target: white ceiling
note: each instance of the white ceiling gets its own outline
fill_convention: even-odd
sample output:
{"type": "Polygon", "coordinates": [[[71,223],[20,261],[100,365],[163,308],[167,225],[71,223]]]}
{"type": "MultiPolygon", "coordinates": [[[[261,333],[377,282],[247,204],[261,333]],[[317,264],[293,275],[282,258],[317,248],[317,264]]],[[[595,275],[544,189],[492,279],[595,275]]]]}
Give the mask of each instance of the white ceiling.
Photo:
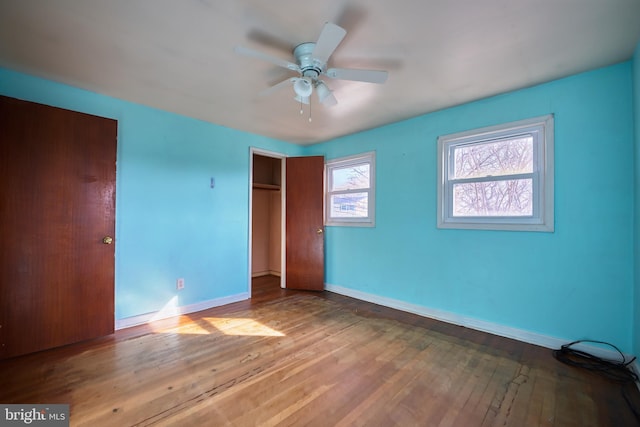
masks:
{"type": "Polygon", "coordinates": [[[229,127],[299,144],[307,144],[330,139],[478,99],[630,59],[640,38],[640,0],[365,0],[361,1],[241,0],[0,0],[0,66],[229,127]],[[329,61],[329,67],[384,69],[390,72],[385,85],[325,79],[339,102],[332,108],[312,103],[312,122],[299,114],[300,106],[293,98],[293,91],[287,88],[264,98],[257,93],[293,74],[269,63],[233,53],[234,46],[241,45],[292,61],[291,49],[299,43],[316,40],[326,20],[346,28],[348,34],[329,61]]]}

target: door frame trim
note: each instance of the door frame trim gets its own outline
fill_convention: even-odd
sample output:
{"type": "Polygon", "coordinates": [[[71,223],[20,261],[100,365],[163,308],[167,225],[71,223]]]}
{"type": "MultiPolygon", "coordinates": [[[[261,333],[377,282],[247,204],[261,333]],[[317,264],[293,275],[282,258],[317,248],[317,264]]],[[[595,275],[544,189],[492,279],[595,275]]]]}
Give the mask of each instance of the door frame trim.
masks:
{"type": "Polygon", "coordinates": [[[286,192],[286,161],[283,161],[288,157],[286,154],[262,149],[251,146],[249,148],[249,204],[248,227],[248,293],[250,299],[252,292],[252,262],[253,218],[253,154],[273,158],[280,159],[281,163],[281,263],[280,267],[281,273],[280,284],[281,288],[286,288],[286,192]]]}

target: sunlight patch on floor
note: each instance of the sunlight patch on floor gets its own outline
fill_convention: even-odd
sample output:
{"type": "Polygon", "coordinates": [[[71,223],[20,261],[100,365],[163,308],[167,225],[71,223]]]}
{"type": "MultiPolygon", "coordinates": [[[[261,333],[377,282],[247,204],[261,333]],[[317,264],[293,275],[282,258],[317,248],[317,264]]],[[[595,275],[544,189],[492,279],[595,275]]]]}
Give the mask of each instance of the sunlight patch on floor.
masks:
{"type": "Polygon", "coordinates": [[[262,323],[250,318],[221,318],[205,317],[195,321],[191,321],[181,324],[173,323],[166,327],[166,319],[162,322],[165,327],[154,329],[158,333],[170,333],[184,335],[205,335],[219,333],[230,336],[262,336],[266,337],[270,336],[277,337],[286,335],[262,323]]]}
{"type": "Polygon", "coordinates": [[[286,335],[262,323],[250,318],[218,318],[207,317],[202,318],[225,335],[246,336],[284,336],[286,335]]]}
{"type": "Polygon", "coordinates": [[[212,317],[203,317],[196,320],[190,319],[188,314],[181,314],[179,305],[178,296],[173,296],[164,306],[161,310],[154,314],[149,323],[155,333],[170,333],[184,335],[206,335],[219,332],[231,336],[263,336],[280,337],[285,335],[277,330],[258,321],[251,318],[223,317],[222,318],[212,317]]]}

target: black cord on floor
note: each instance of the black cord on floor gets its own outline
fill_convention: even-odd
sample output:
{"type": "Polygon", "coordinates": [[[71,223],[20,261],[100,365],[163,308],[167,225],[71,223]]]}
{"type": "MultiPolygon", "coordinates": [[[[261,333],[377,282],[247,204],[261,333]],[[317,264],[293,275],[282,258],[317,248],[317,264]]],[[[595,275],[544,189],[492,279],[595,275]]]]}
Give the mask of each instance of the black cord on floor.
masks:
{"type": "Polygon", "coordinates": [[[623,353],[614,345],[606,342],[590,340],[579,340],[570,343],[562,345],[560,349],[553,350],[554,357],[561,362],[569,365],[587,369],[599,373],[612,380],[622,384],[622,395],[637,419],[640,423],[640,412],[636,409],[629,396],[626,390],[627,385],[636,383],[639,379],[638,375],[629,366],[636,360],[636,356],[627,361],[623,353]],[[580,343],[593,343],[605,345],[615,349],[620,356],[620,360],[617,361],[604,359],[584,351],[573,348],[571,347],[580,343]]]}

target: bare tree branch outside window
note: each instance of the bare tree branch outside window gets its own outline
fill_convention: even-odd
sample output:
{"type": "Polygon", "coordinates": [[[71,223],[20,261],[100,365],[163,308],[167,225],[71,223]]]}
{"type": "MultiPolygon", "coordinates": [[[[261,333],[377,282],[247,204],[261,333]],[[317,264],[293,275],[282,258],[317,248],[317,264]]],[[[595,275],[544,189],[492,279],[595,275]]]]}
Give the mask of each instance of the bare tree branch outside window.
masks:
{"type": "Polygon", "coordinates": [[[334,159],[326,162],[326,183],[325,224],[331,226],[375,227],[375,153],[373,151],[352,156],[334,159]]]}
{"type": "Polygon", "coordinates": [[[552,114],[439,136],[437,142],[438,157],[437,170],[438,174],[437,197],[437,227],[444,229],[465,229],[554,232],[554,119],[552,114]]]}
{"type": "Polygon", "coordinates": [[[333,170],[332,179],[332,191],[347,191],[347,192],[332,195],[330,199],[332,216],[337,218],[354,217],[366,217],[368,214],[368,192],[354,192],[349,190],[368,189],[370,184],[370,164],[362,164],[333,170]]]}
{"type": "Polygon", "coordinates": [[[338,191],[368,188],[369,186],[369,164],[364,164],[355,166],[333,170],[332,191],[338,191]]]}
{"type": "Polygon", "coordinates": [[[530,216],[533,212],[533,179],[529,177],[513,177],[513,175],[531,174],[533,170],[533,139],[530,135],[480,144],[462,145],[455,148],[453,170],[453,189],[453,216],[530,216]]]}

